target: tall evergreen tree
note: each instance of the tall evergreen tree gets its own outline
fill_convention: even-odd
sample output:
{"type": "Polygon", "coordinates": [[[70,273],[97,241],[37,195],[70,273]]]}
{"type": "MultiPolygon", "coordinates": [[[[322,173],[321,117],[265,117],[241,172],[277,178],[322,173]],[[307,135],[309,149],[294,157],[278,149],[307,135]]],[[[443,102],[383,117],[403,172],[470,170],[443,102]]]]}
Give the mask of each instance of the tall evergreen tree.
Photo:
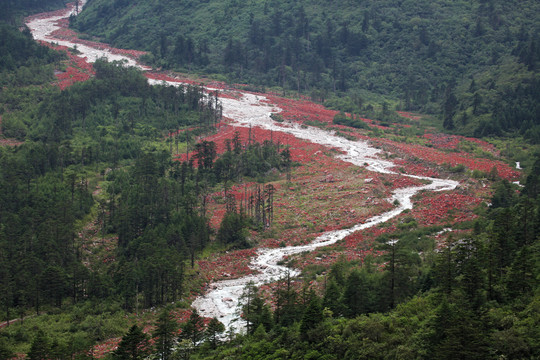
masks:
{"type": "Polygon", "coordinates": [[[157,321],[157,327],[153,335],[155,339],[155,347],[159,355],[161,360],[168,360],[172,354],[173,348],[175,341],[175,334],[178,329],[178,325],[167,309],[164,309],[160,314],[157,321]]]}
{"type": "Polygon", "coordinates": [[[193,309],[189,319],[181,328],[181,332],[180,339],[181,340],[185,339],[190,341],[193,347],[198,346],[204,335],[204,324],[203,320],[198,313],[197,310],[193,309]]]}
{"type": "Polygon", "coordinates": [[[140,360],[144,359],[153,351],[149,340],[149,336],[142,331],[137,325],[133,325],[119,343],[118,348],[112,353],[113,359],[120,360],[140,360]]]}
{"type": "Polygon", "coordinates": [[[43,331],[44,330],[39,329],[36,334],[31,346],[28,356],[29,360],[39,360],[48,359],[51,354],[51,346],[48,338],[43,331]]]}
{"type": "Polygon", "coordinates": [[[225,327],[223,323],[222,323],[215,317],[211,319],[205,332],[205,336],[206,340],[210,343],[212,348],[214,349],[217,347],[221,334],[225,331],[225,327]]]}

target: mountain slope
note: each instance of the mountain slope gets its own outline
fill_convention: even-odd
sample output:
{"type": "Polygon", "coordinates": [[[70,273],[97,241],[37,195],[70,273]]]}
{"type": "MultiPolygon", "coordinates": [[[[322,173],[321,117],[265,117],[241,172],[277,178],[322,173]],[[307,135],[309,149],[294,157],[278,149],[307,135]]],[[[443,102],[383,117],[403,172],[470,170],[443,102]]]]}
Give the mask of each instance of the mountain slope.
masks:
{"type": "Polygon", "coordinates": [[[305,91],[315,88],[357,92],[361,89],[402,99],[408,108],[426,107],[442,98],[448,85],[483,71],[508,59],[518,61],[520,56],[514,56],[522,41],[533,39],[538,27],[538,16],[526,16],[522,14],[540,14],[539,4],[534,1],[508,2],[498,0],[486,1],[406,1],[388,0],[375,2],[331,1],[215,1],[141,1],[134,4],[124,0],[92,0],[74,24],[79,30],[101,37],[116,46],[137,48],[151,51],[156,65],[168,68],[196,68],[209,72],[227,73],[235,79],[305,91]]]}
{"type": "Polygon", "coordinates": [[[46,11],[60,8],[64,6],[64,1],[58,0],[4,0],[0,2],[0,21],[3,21],[16,24],[19,16],[26,15],[40,11],[46,11]]]}

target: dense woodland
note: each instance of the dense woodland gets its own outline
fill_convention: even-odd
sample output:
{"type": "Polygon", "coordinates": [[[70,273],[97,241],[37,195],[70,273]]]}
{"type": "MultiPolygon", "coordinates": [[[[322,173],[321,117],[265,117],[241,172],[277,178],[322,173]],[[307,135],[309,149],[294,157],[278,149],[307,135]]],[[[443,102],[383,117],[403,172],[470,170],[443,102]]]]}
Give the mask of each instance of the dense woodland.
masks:
{"type": "Polygon", "coordinates": [[[277,86],[306,94],[319,101],[340,97],[329,103],[345,111],[360,113],[367,102],[389,102],[402,109],[421,111],[439,115],[446,129],[474,136],[499,135],[518,132],[539,143],[539,68],[540,52],[539,5],[537,1],[476,0],[472,1],[337,1],[319,0],[285,1],[270,0],[260,1],[140,1],[136,5],[124,0],[90,0],[83,14],[71,22],[75,28],[119,47],[149,50],[148,60],[157,67],[215,74],[226,74],[228,80],[259,86],[277,86]]]}
{"type": "MultiPolygon", "coordinates": [[[[0,110],[2,134],[22,141],[17,147],[0,147],[0,320],[40,314],[40,328],[19,326],[0,330],[0,358],[10,358],[16,349],[27,349],[29,359],[92,359],[92,345],[113,337],[123,337],[110,359],[141,359],[153,353],[163,359],[279,359],[347,359],[400,358],[451,359],[538,358],[540,354],[540,240],[540,159],[527,169],[523,189],[504,180],[496,183],[490,206],[477,209],[480,218],[469,224],[471,235],[452,237],[436,252],[433,236],[441,227],[417,228],[413,219],[397,232],[379,237],[377,246],[385,255],[359,263],[340,260],[324,276],[322,289],[298,288],[294,279],[282,278],[272,295],[272,308],[257,288],[248,285],[243,300],[246,335],[223,337],[224,327],[215,319],[206,322],[194,311],[182,326],[180,338],[169,302],[182,303],[185,295],[201,285],[193,266],[196,258],[213,249],[245,248],[252,245],[246,231],[263,228],[270,216],[268,199],[261,197],[250,206],[230,201],[219,231],[211,232],[204,202],[209,190],[247,179],[263,183],[272,169],[285,173],[293,166],[288,148],[272,141],[257,143],[234,137],[219,156],[212,141],[194,142],[197,136],[214,132],[222,117],[217,95],[205,96],[200,86],[150,86],[140,72],[101,60],[94,64],[95,77],[62,90],[50,85],[64,55],[34,43],[27,31],[0,24],[0,110]],[[115,243],[112,263],[88,263],[83,225],[95,218],[98,232],[115,243]],[[144,333],[128,314],[159,307],[152,331],[144,333]],[[188,162],[173,161],[171,151],[189,153],[188,162]]],[[[223,73],[231,79],[304,92],[353,113],[372,111],[364,104],[382,94],[406,108],[438,111],[446,128],[482,136],[520,133],[532,142],[538,142],[538,21],[515,15],[521,12],[538,13],[536,2],[429,2],[387,1],[372,3],[322,2],[212,2],[141,3],[137,8],[128,2],[91,0],[86,14],[73,24],[81,30],[92,31],[116,44],[141,48],[151,43],[149,60],[160,67],[223,73]],[[212,21],[199,21],[211,7],[212,21]],[[163,29],[149,27],[161,17],[163,29]],[[181,22],[174,16],[191,12],[181,22]],[[467,51],[476,54],[469,63],[467,51]]],[[[2,2],[3,7],[18,16],[37,2],[2,2]]],[[[361,128],[365,123],[340,115],[335,122],[361,128]]],[[[302,276],[306,283],[318,277],[317,269],[306,269],[302,276]]]]}
{"type": "Polygon", "coordinates": [[[21,21],[22,16],[41,11],[55,10],[64,6],[64,1],[60,0],[5,0],[0,3],[0,21],[8,23],[12,25],[19,25],[21,21]]]}

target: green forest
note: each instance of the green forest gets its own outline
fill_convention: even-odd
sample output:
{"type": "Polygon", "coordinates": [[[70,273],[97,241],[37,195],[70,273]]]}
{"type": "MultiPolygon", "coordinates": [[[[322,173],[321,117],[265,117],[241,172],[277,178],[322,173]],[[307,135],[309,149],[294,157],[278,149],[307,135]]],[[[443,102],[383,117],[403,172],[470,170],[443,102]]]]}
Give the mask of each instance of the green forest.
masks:
{"type": "Polygon", "coordinates": [[[438,115],[446,129],[470,136],[486,136],[518,133],[540,143],[539,76],[540,47],[539,4],[535,0],[520,1],[486,0],[464,1],[342,1],[320,0],[285,1],[270,0],[148,1],[138,2],[136,6],[125,0],[90,0],[83,14],[72,21],[74,28],[116,46],[149,51],[147,61],[160,68],[209,74],[222,74],[232,83],[246,83],[258,88],[279,86],[283,91],[297,91],[321,102],[338,96],[341,101],[331,101],[341,110],[358,113],[368,103],[388,101],[400,109],[418,111],[438,115]]]}
{"type": "MultiPolygon", "coordinates": [[[[54,10],[64,6],[64,1],[60,0],[5,0],[0,3],[0,21],[8,23],[12,25],[20,25],[23,16],[42,11],[54,10]]],[[[1,39],[9,39],[4,37],[1,39]]]]}
{"type": "Polygon", "coordinates": [[[378,237],[376,247],[381,256],[367,256],[363,262],[339,258],[330,269],[307,267],[301,275],[302,284],[287,276],[279,280],[268,302],[261,289],[248,284],[242,297],[245,334],[227,333],[218,319],[205,319],[193,310],[180,326],[174,316],[190,306],[186,299],[204,285],[196,261],[212,253],[253,247],[251,232],[263,232],[268,221],[271,188],[264,184],[280,173],[289,177],[294,166],[288,146],[272,141],[245,141],[237,131],[220,155],[214,142],[196,139],[216,132],[223,118],[218,92],[207,94],[199,85],[151,86],[139,70],[98,59],[91,79],[61,90],[53,84],[55,71],[64,69],[65,54],[34,43],[29,31],[17,29],[23,15],[64,5],[59,1],[4,1],[0,5],[0,136],[18,140],[18,146],[0,146],[0,322],[17,321],[0,329],[0,360],[27,353],[27,359],[95,359],[95,346],[116,337],[119,346],[106,359],[535,359],[540,358],[540,162],[536,145],[540,142],[539,3],[535,1],[322,1],[233,0],[169,1],[90,0],[80,17],[70,19],[72,27],[116,46],[150,51],[145,60],[156,68],[202,74],[235,83],[247,83],[251,89],[273,88],[285,94],[302,94],[342,112],[333,121],[358,129],[368,125],[342,113],[375,114],[374,108],[411,110],[433,114],[437,127],[449,132],[493,139],[510,158],[518,147],[529,157],[519,186],[492,175],[490,205],[475,208],[476,220],[465,223],[444,247],[436,248],[434,235],[444,230],[441,226],[417,227],[414,219],[401,223],[398,231],[378,237]],[[210,228],[206,198],[215,188],[225,191],[226,213],[217,230],[210,228]],[[227,197],[227,189],[241,181],[258,183],[259,197],[250,207],[227,197]],[[104,241],[101,252],[90,251],[88,241],[97,232],[104,241]],[[172,153],[190,154],[188,161],[176,161],[172,153]],[[307,285],[312,281],[324,284],[318,293],[307,285]]]}

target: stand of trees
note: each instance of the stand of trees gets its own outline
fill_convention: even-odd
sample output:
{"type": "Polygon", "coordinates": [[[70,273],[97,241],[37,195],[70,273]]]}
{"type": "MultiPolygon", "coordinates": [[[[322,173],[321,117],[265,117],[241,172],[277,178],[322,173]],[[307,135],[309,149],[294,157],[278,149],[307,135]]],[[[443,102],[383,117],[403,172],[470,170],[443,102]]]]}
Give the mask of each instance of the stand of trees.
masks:
{"type": "Polygon", "coordinates": [[[65,5],[64,1],[60,0],[5,0],[0,3],[0,22],[5,22],[11,25],[21,24],[20,17],[42,11],[54,10],[56,9],[63,8],[65,5]]]}
{"type": "MultiPolygon", "coordinates": [[[[6,113],[2,123],[4,134],[12,131],[15,123],[22,128],[18,138],[25,141],[21,146],[0,148],[0,253],[2,318],[8,320],[33,307],[38,314],[44,305],[59,307],[69,298],[73,304],[82,300],[118,296],[125,298],[124,305],[128,310],[134,308],[141,293],[141,308],[176,300],[182,293],[183,261],[203,249],[209,238],[207,219],[198,210],[197,194],[191,181],[181,186],[173,171],[181,169],[178,163],[172,163],[169,152],[152,149],[152,142],[164,132],[186,126],[195,126],[209,132],[219,119],[214,100],[206,100],[200,87],[151,87],[138,71],[103,61],[94,64],[95,78],[62,91],[45,85],[29,93],[27,87],[10,88],[0,95],[6,113]],[[92,195],[98,170],[108,174],[107,199],[100,204],[102,232],[118,234],[119,242],[116,266],[107,274],[94,271],[81,263],[81,243],[77,234],[79,223],[96,204],[92,195]],[[214,114],[214,118],[208,119],[207,112],[214,114]]],[[[30,50],[40,54],[43,50],[37,47],[30,50]]]]}

